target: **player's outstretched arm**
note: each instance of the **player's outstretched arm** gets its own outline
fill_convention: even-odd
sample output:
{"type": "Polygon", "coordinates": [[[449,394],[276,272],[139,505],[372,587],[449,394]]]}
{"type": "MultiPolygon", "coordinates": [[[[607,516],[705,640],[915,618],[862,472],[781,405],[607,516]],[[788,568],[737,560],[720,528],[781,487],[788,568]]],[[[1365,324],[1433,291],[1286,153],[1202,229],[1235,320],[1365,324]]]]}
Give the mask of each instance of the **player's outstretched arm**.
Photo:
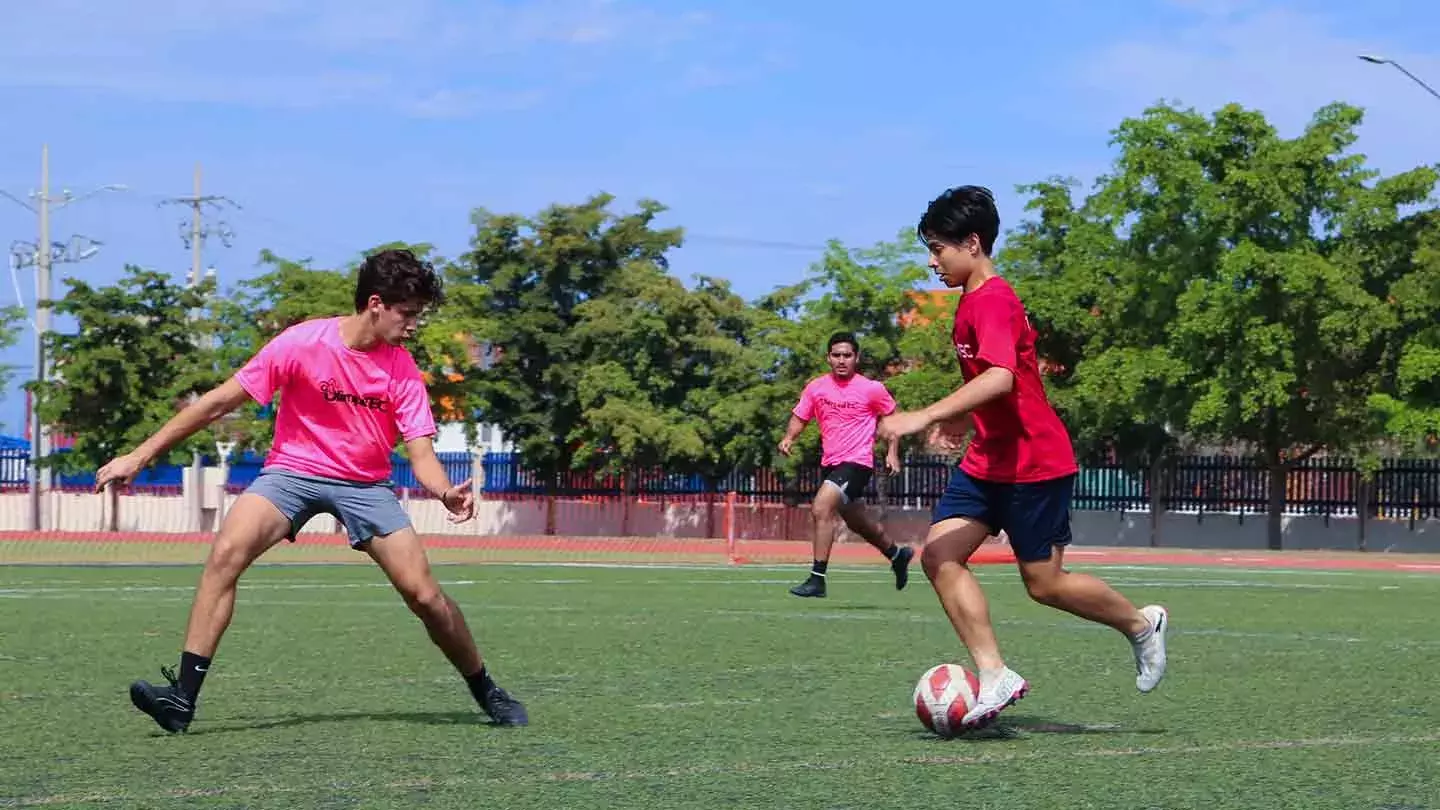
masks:
{"type": "Polygon", "coordinates": [[[111,483],[128,484],[139,471],[176,445],[244,403],[251,397],[233,376],[221,385],[211,390],[183,409],[173,417],[158,431],[134,450],[107,463],[96,473],[96,492],[102,491],[111,483]]]}
{"type": "Polygon", "coordinates": [[[1008,368],[992,366],[944,398],[918,411],[897,412],[881,420],[878,432],[884,439],[895,439],[923,431],[938,422],[944,422],[970,413],[987,403],[1009,394],[1014,385],[1014,374],[1008,368]]]}
{"type": "Polygon", "coordinates": [[[450,513],[450,519],[453,523],[468,520],[474,515],[474,498],[470,478],[460,484],[452,486],[444,469],[435,452],[432,437],[424,436],[407,441],[406,446],[413,472],[418,482],[433,496],[438,498],[450,513]]]}

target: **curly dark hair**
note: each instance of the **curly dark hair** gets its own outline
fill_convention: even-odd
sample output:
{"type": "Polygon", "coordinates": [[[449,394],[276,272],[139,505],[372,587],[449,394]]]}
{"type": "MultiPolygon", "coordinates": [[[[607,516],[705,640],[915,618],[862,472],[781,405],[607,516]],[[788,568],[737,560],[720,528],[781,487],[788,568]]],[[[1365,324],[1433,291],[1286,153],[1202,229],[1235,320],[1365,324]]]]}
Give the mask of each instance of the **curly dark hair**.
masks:
{"type": "Polygon", "coordinates": [[[357,313],[365,309],[371,296],[376,294],[388,307],[404,303],[418,304],[427,308],[437,306],[444,302],[443,282],[431,264],[417,257],[412,251],[404,249],[387,249],[368,255],[359,269],[354,300],[357,313]]]}

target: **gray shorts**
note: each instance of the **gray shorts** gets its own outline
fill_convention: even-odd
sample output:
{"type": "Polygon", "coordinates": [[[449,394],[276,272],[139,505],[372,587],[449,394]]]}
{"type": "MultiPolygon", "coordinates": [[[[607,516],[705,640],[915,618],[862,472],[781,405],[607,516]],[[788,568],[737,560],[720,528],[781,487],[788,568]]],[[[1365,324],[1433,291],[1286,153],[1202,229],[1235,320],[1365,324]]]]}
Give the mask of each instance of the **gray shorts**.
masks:
{"type": "Polygon", "coordinates": [[[388,482],[376,483],[358,483],[305,475],[272,468],[264,468],[246,491],[263,497],[276,506],[291,523],[287,539],[294,542],[297,535],[309,520],[319,514],[331,514],[343,524],[348,534],[351,547],[355,548],[374,537],[387,535],[412,526],[411,521],[388,482]]]}

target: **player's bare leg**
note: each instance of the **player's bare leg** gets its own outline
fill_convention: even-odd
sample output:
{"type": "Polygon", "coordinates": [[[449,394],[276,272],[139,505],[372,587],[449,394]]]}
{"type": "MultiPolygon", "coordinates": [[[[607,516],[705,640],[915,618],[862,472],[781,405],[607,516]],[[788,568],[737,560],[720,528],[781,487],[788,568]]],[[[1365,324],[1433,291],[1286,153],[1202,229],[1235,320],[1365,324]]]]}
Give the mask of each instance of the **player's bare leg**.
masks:
{"type": "Polygon", "coordinates": [[[822,598],[826,596],[826,578],[829,558],[835,534],[840,522],[840,511],[845,496],[838,487],[828,481],[822,483],[814,497],[811,508],[814,530],[812,545],[813,559],[812,568],[806,581],[790,590],[796,596],[822,598]]]}
{"type": "Polygon", "coordinates": [[[935,523],[930,529],[922,556],[922,566],[958,636],[969,652],[980,680],[980,692],[975,706],[961,722],[968,727],[978,728],[989,723],[1003,710],[1026,694],[1029,686],[1024,679],[1006,666],[1000,652],[988,609],[988,601],[967,561],[991,533],[985,524],[966,518],[952,518],[935,523]]]}
{"type": "Polygon", "coordinates": [[[443,590],[433,574],[419,537],[413,529],[408,528],[365,542],[362,547],[376,562],[412,611],[423,623],[431,639],[465,679],[474,697],[488,715],[501,725],[527,725],[529,716],[522,704],[511,697],[491,679],[461,609],[443,590]]]}
{"type": "Polygon", "coordinates": [[[1163,677],[1166,669],[1165,639],[1169,623],[1166,609],[1157,605],[1138,608],[1104,581],[1088,574],[1065,570],[1063,563],[1064,546],[1056,546],[1049,560],[1019,562],[1020,572],[1029,594],[1036,602],[1065,611],[1082,618],[1114,628],[1131,641],[1137,664],[1137,689],[1147,693],[1155,688],[1163,677]]]}
{"type": "Polygon", "coordinates": [[[846,526],[883,554],[890,561],[897,591],[903,589],[908,581],[908,567],[914,555],[914,549],[909,546],[900,546],[887,537],[882,525],[871,517],[864,505],[852,502],[841,507],[839,513],[846,526]]]}
{"type": "Polygon", "coordinates": [[[131,702],[169,732],[185,731],[192,719],[201,686],[220,641],[233,616],[238,580],[254,561],[288,534],[289,522],[277,508],[262,496],[245,494],[239,497],[227,515],[207,557],[192,603],[178,677],[166,667],[161,670],[170,682],[170,686],[155,686],[143,680],[134,682],[130,687],[131,702]]]}

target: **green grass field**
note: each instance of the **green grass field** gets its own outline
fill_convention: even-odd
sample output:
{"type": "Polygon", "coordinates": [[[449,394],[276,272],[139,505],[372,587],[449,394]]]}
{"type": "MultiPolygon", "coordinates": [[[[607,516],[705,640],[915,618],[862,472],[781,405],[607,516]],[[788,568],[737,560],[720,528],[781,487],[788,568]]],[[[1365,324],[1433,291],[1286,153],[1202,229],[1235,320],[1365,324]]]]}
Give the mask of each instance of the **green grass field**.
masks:
{"type": "Polygon", "coordinates": [[[1034,689],[993,732],[945,742],[925,733],[909,705],[914,681],[934,662],[964,659],[921,573],[899,594],[879,564],[833,570],[828,600],[800,601],[785,592],[803,573],[799,567],[628,568],[545,565],[443,566],[439,574],[467,612],[499,681],[529,705],[532,726],[504,730],[484,725],[465,688],[376,570],[363,565],[259,567],[246,576],[235,621],[214,664],[191,733],[168,737],[129,705],[127,684],[176,663],[195,567],[0,567],[0,807],[213,808],[939,808],[1440,808],[1440,718],[1434,676],[1440,661],[1440,575],[1111,566],[1100,570],[1135,600],[1164,602],[1172,611],[1170,676],[1155,694],[1137,695],[1128,645],[1116,634],[1027,602],[1011,568],[982,568],[1006,654],[1034,689]]]}

